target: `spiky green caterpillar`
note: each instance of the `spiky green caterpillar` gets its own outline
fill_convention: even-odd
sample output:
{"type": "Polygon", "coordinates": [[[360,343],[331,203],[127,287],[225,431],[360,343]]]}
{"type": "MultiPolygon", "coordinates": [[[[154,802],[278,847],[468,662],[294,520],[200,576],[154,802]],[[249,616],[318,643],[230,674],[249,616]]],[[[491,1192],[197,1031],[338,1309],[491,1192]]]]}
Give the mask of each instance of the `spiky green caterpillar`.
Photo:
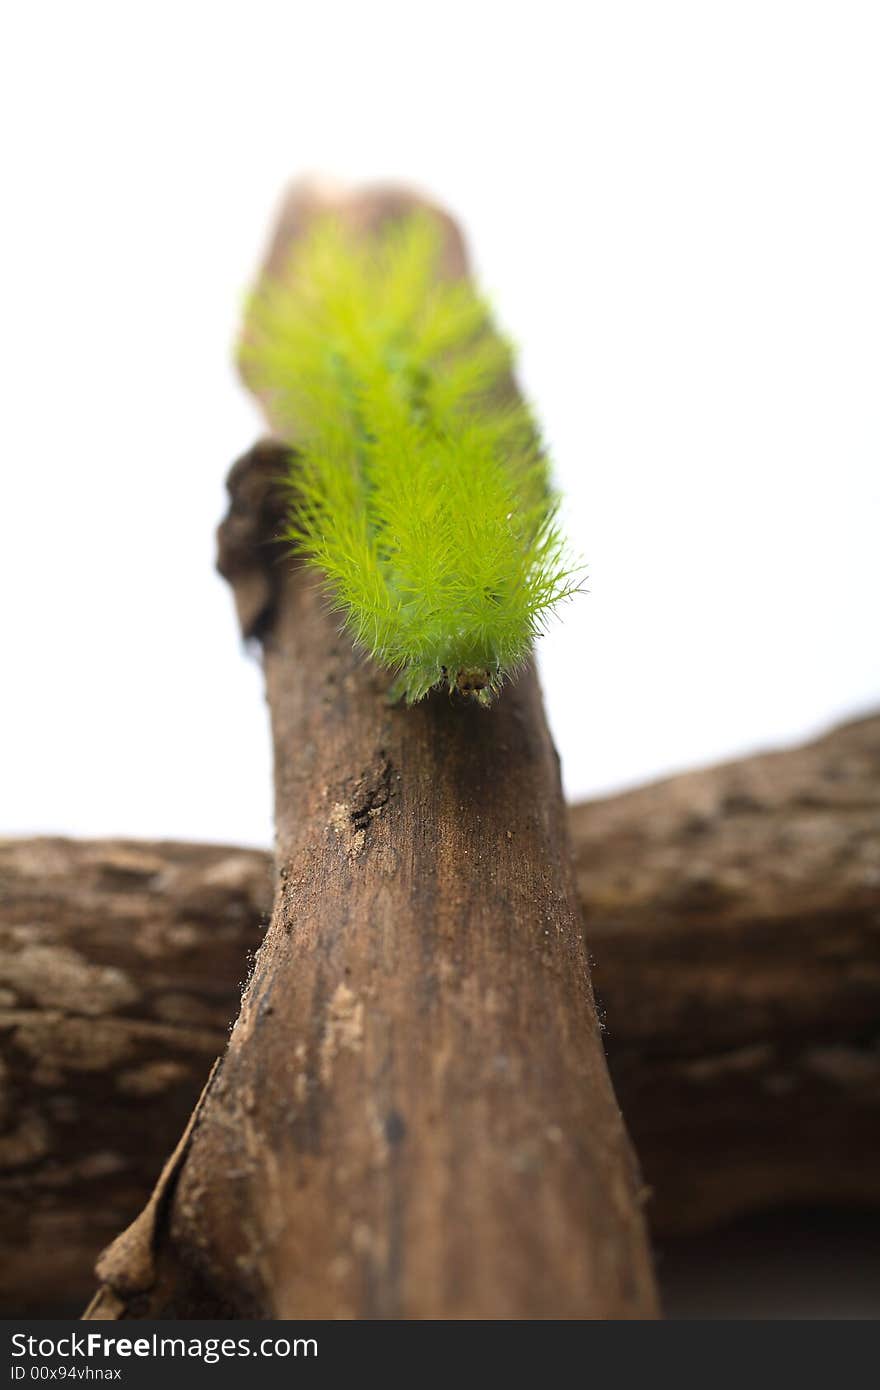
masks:
{"type": "Polygon", "coordinates": [[[416,214],[388,228],[377,241],[354,240],[334,218],[322,218],[295,251],[289,274],[259,285],[249,304],[243,355],[249,378],[271,404],[273,420],[296,450],[292,458],[289,540],[319,571],[356,644],[397,677],[395,691],[414,703],[440,682],[488,704],[505,677],[522,665],[554,606],[578,588],[565,559],[546,462],[532,419],[510,387],[511,348],[491,327],[487,307],[469,283],[439,278],[440,233],[428,214],[416,214]]]}

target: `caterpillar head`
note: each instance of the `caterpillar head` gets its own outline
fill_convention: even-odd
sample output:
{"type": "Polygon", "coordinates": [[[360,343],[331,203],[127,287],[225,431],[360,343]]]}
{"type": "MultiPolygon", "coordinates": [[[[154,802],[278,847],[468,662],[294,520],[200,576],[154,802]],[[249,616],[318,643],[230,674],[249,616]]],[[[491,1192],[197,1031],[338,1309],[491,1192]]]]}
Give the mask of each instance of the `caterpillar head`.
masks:
{"type": "Polygon", "coordinates": [[[495,675],[486,667],[464,667],[458,670],[452,683],[452,687],[458,694],[473,699],[482,705],[487,706],[491,703],[496,688],[497,682],[495,675]]]}

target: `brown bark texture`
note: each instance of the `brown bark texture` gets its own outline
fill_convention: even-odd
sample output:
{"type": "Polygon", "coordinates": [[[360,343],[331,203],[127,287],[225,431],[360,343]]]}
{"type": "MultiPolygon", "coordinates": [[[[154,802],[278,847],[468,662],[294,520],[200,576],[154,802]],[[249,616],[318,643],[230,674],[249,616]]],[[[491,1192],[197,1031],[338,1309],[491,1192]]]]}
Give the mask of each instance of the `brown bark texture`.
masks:
{"type": "MultiPolygon", "coordinates": [[[[657,1311],[639,1176],[608,1076],[569,858],[558,766],[532,668],[489,711],[435,695],[411,710],[390,705],[387,675],[364,664],[340,632],[311,574],[278,555],[277,524],[268,531],[280,451],[259,447],[232,475],[230,521],[221,538],[221,567],[236,589],[244,630],[260,634],[274,741],[278,885],[272,917],[223,1060],[205,1090],[196,1119],[148,1211],[100,1259],[103,1288],[88,1316],[129,1315],[142,1294],[148,1311],[189,1311],[197,1298],[243,1316],[388,1318],[648,1317],[657,1311]]],[[[414,204],[405,195],[373,193],[334,204],[365,235],[414,204]]],[[[323,202],[299,192],[281,222],[288,243],[323,202]]],[[[465,273],[461,243],[447,220],[446,273],[465,273]]]]}
{"type": "MultiPolygon", "coordinates": [[[[646,1213],[658,1236],[711,1228],[730,1216],[790,1201],[880,1203],[880,716],[840,727],[816,743],[666,780],[654,786],[570,809],[569,824],[614,1078],[652,1195],[646,1213]],[[734,868],[725,893],[712,889],[734,868]]],[[[263,851],[180,844],[36,839],[0,842],[0,1073],[3,1077],[0,1168],[0,1306],[7,1315],[83,1306],[97,1253],[140,1210],[182,1129],[236,1013],[246,958],[258,946],[272,902],[272,858],[263,851]]]]}
{"type": "Polygon", "coordinates": [[[272,895],[272,873],[266,854],[210,846],[40,839],[0,842],[0,1305],[6,1315],[81,1308],[92,1287],[95,1256],[139,1211],[184,1126],[215,1057],[221,1052],[240,1000],[240,984],[248,969],[247,953],[258,947],[272,895]]]}
{"type": "Polygon", "coordinates": [[[654,1192],[653,1223],[658,1231],[700,1230],[748,1210],[780,1204],[828,1202],[877,1203],[880,1187],[880,716],[853,722],[802,748],[759,756],[670,779],[606,801],[574,807],[570,814],[577,875],[597,989],[607,1017],[606,1042],[612,1074],[648,1182],[654,1192]]]}

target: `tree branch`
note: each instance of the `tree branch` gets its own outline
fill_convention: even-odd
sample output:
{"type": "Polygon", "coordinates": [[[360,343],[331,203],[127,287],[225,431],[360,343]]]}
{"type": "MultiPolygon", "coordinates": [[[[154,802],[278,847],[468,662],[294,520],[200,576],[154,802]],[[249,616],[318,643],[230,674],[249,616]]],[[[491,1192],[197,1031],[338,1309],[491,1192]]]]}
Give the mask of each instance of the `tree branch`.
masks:
{"type": "MultiPolygon", "coordinates": [[[[98,1275],[130,1313],[142,1293],[149,1313],[181,1309],[180,1297],[157,1296],[163,1261],[198,1279],[209,1296],[243,1316],[390,1317],[646,1317],[656,1306],[636,1168],[607,1074],[569,860],[558,770],[533,669],[527,670],[491,712],[432,696],[410,710],[388,704],[388,676],[365,666],[342,636],[311,576],[288,562],[265,564],[274,534],[264,534],[258,478],[273,479],[265,448],[238,469],[233,480],[234,553],[221,542],[222,567],[237,590],[245,631],[261,634],[275,749],[278,886],[272,918],[230,1042],[162,1202],[166,1219],[125,1234],[99,1260],[98,1275]],[[241,555],[248,515],[255,530],[255,550],[241,555]]],[[[370,194],[334,205],[365,237],[415,203],[404,195],[370,194]]],[[[283,236],[294,238],[324,204],[298,194],[283,236]]],[[[464,251],[447,222],[446,271],[463,274],[464,251]]],[[[108,1314],[103,1295],[90,1315],[108,1314]]]]}
{"type": "MultiPolygon", "coordinates": [[[[876,946],[880,906],[880,716],[842,727],[814,744],[671,779],[652,787],[572,808],[568,816],[613,1072],[653,1195],[646,1213],[659,1234],[709,1228],[729,1216],[793,1200],[878,1203],[880,982],[876,946]],[[724,892],[709,886],[735,871],[724,892]]],[[[246,956],[258,946],[271,904],[272,860],[262,851],[164,843],[39,840],[0,841],[0,988],[3,992],[0,1067],[6,1078],[6,1116],[0,1140],[0,1303],[10,1314],[81,1306],[89,1294],[95,1255],[144,1205],[234,1019],[246,956]],[[84,1029],[111,1024],[118,1043],[96,1060],[66,1046],[62,1023],[80,1020],[84,1029]],[[127,989],[101,987],[108,966],[129,983],[127,989]]]]}
{"type": "Polygon", "coordinates": [[[803,748],[759,756],[672,779],[610,800],[573,808],[571,820],[577,875],[599,992],[607,1015],[609,1062],[647,1180],[656,1194],[651,1217],[657,1229],[681,1231],[704,1228],[751,1208],[813,1201],[875,1202],[880,1196],[876,1158],[880,1136],[880,716],[849,724],[803,748]]]}
{"type": "Polygon", "coordinates": [[[197,845],[42,840],[0,841],[0,1231],[0,1303],[22,1313],[83,1303],[96,1253],[139,1211],[184,1126],[213,1059],[222,1050],[247,968],[247,952],[257,949],[271,898],[272,876],[267,856],[256,852],[197,845]]]}

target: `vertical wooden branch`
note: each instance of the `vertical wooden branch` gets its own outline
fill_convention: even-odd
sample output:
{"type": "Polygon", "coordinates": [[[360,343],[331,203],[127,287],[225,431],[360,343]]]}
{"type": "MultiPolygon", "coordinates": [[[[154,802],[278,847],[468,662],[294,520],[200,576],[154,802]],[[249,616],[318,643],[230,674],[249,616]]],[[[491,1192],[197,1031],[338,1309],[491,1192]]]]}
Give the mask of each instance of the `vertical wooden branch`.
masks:
{"type": "MultiPolygon", "coordinates": [[[[281,468],[281,450],[262,445],[232,472],[230,517],[221,537],[221,566],[234,586],[244,630],[261,636],[274,739],[278,885],[273,917],[224,1060],[209,1088],[150,1235],[224,1305],[244,1314],[290,1317],[646,1317],[655,1314],[655,1297],[635,1166],[604,1062],[567,843],[558,767],[532,669],[489,711],[432,697],[410,710],[388,705],[388,677],[362,664],[328,612],[313,578],[273,547],[273,484],[281,468]]],[[[124,1247],[115,1246],[100,1267],[107,1282],[127,1296],[157,1275],[148,1260],[133,1280],[124,1247]]],[[[397,194],[356,198],[342,209],[365,231],[407,203],[397,194]]],[[[282,238],[299,231],[312,206],[299,194],[282,218],[282,238]]],[[[460,244],[450,232],[449,265],[461,264],[460,244]]]]}

